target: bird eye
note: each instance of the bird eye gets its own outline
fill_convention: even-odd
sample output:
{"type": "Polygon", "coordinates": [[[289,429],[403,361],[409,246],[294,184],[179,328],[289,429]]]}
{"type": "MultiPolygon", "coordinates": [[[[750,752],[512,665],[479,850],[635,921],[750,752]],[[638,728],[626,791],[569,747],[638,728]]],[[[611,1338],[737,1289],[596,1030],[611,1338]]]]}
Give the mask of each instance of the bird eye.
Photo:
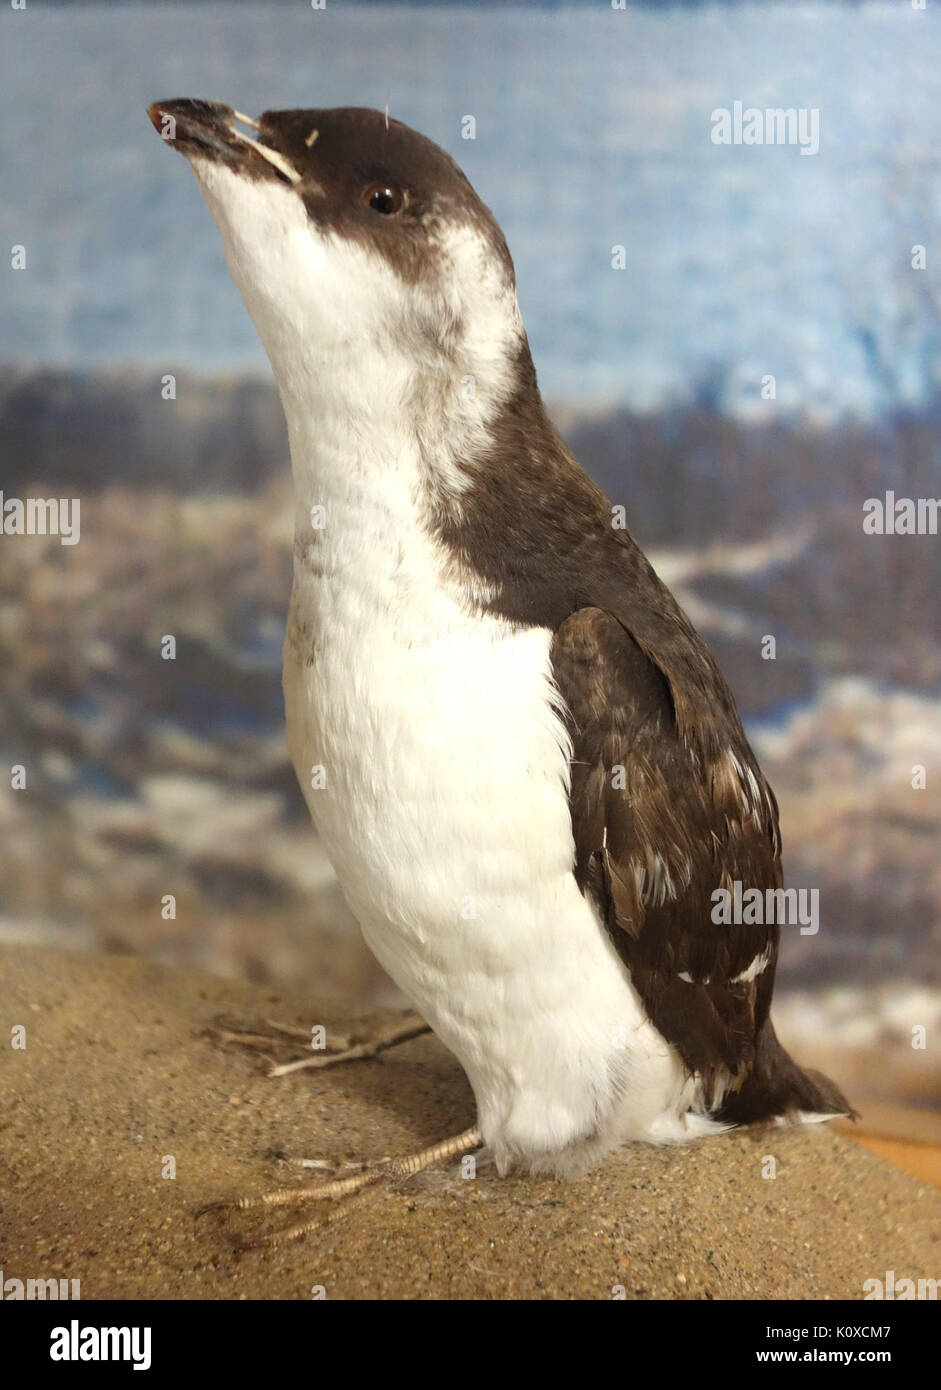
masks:
{"type": "Polygon", "coordinates": [[[363,202],[372,210],[383,215],[390,215],[398,212],[402,206],[404,199],[401,190],[393,186],[383,183],[376,183],[369,185],[363,192],[363,202]]]}

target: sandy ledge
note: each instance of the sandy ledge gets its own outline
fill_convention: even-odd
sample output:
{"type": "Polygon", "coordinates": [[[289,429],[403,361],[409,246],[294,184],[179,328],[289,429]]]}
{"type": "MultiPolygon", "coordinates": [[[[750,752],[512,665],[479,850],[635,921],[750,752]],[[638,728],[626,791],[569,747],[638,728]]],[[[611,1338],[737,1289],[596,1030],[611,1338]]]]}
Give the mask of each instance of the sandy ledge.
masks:
{"type": "Polygon", "coordinates": [[[273,1159],[272,1152],[331,1158],[407,1152],[464,1128],[474,1120],[471,1094],[459,1066],[433,1038],[418,1039],[377,1060],[270,1081],[259,1055],[221,1045],[205,1032],[221,1016],[238,1027],[257,1028],[266,1020],[344,1027],[352,1018],[342,1005],[170,970],[126,958],[0,947],[0,1224],[0,1265],[6,1278],[80,1278],[83,1298],[309,1298],[316,1284],[331,1298],[610,1298],[617,1284],[632,1298],[861,1298],[867,1278],[941,1276],[941,1195],[823,1127],[739,1132],[677,1150],[626,1147],[593,1176],[574,1184],[496,1177],[491,1168],[463,1181],[455,1164],[369,1195],[339,1220],[294,1245],[237,1255],[227,1233],[256,1234],[292,1223],[298,1208],[194,1222],[193,1209],[216,1198],[304,1184],[306,1175],[273,1159]],[[8,1045],[15,1025],[27,1026],[26,1050],[8,1045]],[[164,1154],[176,1157],[176,1180],[160,1177],[164,1154]],[[777,1177],[762,1178],[763,1158],[776,1157],[777,1177]]]}

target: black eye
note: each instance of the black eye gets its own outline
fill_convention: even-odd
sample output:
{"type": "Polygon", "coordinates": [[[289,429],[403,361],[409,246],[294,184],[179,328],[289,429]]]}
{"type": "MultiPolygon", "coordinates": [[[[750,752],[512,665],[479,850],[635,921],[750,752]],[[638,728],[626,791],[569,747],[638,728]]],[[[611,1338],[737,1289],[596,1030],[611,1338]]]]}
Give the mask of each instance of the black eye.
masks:
{"type": "Polygon", "coordinates": [[[400,189],[385,183],[375,183],[368,186],[363,192],[363,201],[372,210],[383,215],[390,215],[398,212],[402,206],[404,198],[400,189]]]}

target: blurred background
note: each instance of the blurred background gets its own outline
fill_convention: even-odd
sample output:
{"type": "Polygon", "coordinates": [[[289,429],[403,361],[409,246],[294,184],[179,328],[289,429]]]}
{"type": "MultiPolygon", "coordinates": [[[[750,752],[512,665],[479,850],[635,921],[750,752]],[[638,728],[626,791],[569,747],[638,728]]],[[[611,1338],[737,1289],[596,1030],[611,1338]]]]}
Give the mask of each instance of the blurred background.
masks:
{"type": "Polygon", "coordinates": [[[941,498],[941,14],[907,4],[469,5],[355,4],[29,4],[0,16],[0,222],[3,248],[25,247],[26,266],[3,275],[0,351],[0,489],[6,497],[79,497],[82,540],[0,535],[0,940],[121,952],[373,1004],[402,1002],[361,942],[304,810],[284,744],[279,656],[290,584],[290,489],[286,435],[270,373],[190,171],[157,140],[144,109],[156,97],[206,96],[252,114],[272,106],[385,105],[452,152],[502,224],[516,262],[520,299],[544,393],[568,442],[614,501],[723,664],[781,808],[787,883],[820,891],[820,933],[784,929],[776,1012],[779,1030],[802,1059],[828,1068],[884,1133],[926,1138],[941,1104],[937,1050],[941,1016],[941,536],[864,535],[863,504],[870,497],[941,498]],[[818,109],[819,151],[712,143],[712,111],[743,105],[818,109]],[[11,789],[6,767],[26,767],[26,789],[11,789]]]}

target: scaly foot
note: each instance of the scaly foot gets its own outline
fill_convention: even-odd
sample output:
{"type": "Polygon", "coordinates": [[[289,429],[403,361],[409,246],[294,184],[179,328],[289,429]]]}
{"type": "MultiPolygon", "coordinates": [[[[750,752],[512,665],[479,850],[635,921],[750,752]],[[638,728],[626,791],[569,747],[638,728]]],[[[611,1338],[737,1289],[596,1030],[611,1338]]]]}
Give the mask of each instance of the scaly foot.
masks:
{"type": "MultiPolygon", "coordinates": [[[[386,1158],[349,1165],[358,1170],[350,1176],[332,1180],[314,1187],[278,1190],[253,1197],[231,1199],[213,1202],[198,1210],[196,1216],[215,1210],[247,1210],[262,1207],[338,1200],[360,1192],[385,1179],[408,1178],[439,1162],[477,1147],[482,1143],[480,1131],[475,1125],[458,1135],[411,1155],[386,1158]]],[[[239,1250],[267,1247],[300,1238],[311,1230],[329,1223],[331,1219],[314,1218],[261,1238],[239,1243],[239,1250]]]]}
{"type": "Polygon", "coordinates": [[[266,1026],[274,1030],[271,1034],[233,1031],[218,1025],[213,1033],[220,1041],[230,1042],[268,1052],[274,1049],[288,1048],[295,1052],[299,1051],[297,1042],[304,1042],[311,1051],[308,1055],[280,1063],[270,1056],[269,1076],[276,1077],[309,1068],[322,1068],[345,1062],[371,1058],[399,1044],[431,1031],[428,1025],[415,1012],[407,1012],[392,1024],[371,1034],[362,1030],[341,1034],[326,1032],[318,1025],[306,1030],[292,1025],[284,1025],[272,1020],[266,1020],[266,1026]]]}

